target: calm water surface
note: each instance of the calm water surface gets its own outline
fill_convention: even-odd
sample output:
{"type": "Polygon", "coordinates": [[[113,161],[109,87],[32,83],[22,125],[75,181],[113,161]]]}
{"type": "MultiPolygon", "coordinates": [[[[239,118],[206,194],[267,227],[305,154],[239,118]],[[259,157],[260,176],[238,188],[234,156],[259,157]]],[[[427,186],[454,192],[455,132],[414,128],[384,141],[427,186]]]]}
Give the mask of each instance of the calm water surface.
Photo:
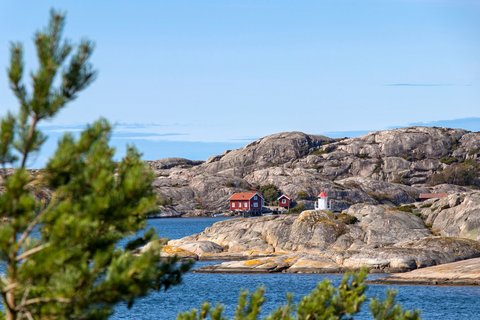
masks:
{"type": "MultiPolygon", "coordinates": [[[[291,292],[297,300],[302,296],[310,292],[316,285],[320,281],[327,278],[337,285],[341,279],[342,275],[288,274],[204,274],[190,273],[185,275],[183,284],[172,288],[165,292],[154,292],[145,298],[138,300],[130,310],[123,306],[118,306],[113,319],[143,319],[147,320],[160,319],[170,320],[175,319],[178,312],[200,307],[202,303],[207,300],[213,303],[219,302],[225,305],[226,314],[232,315],[237,302],[238,294],[241,289],[255,290],[259,286],[263,285],[266,289],[266,301],[263,308],[265,315],[279,304],[285,302],[285,294],[291,292]]],[[[370,285],[367,293],[368,297],[383,296],[389,287],[398,291],[397,299],[406,309],[421,309],[422,319],[448,320],[473,319],[480,319],[480,287],[416,286],[396,286],[370,285]]],[[[177,238],[199,232],[222,218],[180,218],[178,219],[165,219],[149,220],[149,225],[155,228],[162,237],[177,238]]],[[[356,319],[370,319],[367,303],[361,313],[356,319]]],[[[197,267],[213,262],[200,262],[196,264],[197,267]]]]}

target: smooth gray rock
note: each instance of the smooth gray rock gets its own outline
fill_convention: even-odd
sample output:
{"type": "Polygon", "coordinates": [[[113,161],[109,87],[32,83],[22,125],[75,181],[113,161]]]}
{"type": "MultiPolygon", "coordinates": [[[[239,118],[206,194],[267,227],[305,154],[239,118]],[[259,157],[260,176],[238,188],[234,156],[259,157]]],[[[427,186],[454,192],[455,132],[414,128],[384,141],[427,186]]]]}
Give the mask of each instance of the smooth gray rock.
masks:
{"type": "Polygon", "coordinates": [[[427,224],[432,225],[432,231],[444,236],[453,237],[461,237],[480,241],[480,192],[469,192],[467,193],[459,193],[450,195],[446,198],[439,199],[423,204],[424,208],[420,204],[420,211],[427,224]]]}

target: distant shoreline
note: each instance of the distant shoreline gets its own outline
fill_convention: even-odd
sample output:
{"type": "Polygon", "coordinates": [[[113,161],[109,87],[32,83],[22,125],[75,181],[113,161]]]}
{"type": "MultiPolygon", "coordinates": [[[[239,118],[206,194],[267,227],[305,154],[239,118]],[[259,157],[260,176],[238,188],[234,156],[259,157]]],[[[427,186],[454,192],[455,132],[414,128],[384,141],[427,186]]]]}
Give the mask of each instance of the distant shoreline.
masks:
{"type": "Polygon", "coordinates": [[[389,285],[403,285],[407,286],[411,285],[428,286],[480,286],[480,280],[464,280],[446,279],[442,279],[408,280],[404,280],[384,278],[384,279],[367,280],[366,283],[370,284],[389,285]]]}

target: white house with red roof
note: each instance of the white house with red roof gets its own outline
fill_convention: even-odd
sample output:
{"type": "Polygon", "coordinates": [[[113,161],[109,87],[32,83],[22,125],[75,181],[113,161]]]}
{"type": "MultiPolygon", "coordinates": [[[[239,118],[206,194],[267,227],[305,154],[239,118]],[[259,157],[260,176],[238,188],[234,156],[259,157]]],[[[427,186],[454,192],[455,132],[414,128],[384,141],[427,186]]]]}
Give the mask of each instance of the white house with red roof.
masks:
{"type": "Polygon", "coordinates": [[[326,192],[324,191],[323,191],[317,196],[317,200],[315,203],[315,210],[329,210],[330,208],[328,196],[326,192]]]}
{"type": "Polygon", "coordinates": [[[249,212],[260,213],[264,205],[264,200],[261,194],[255,191],[249,192],[242,192],[233,194],[229,199],[230,205],[230,210],[233,211],[249,212]]]}

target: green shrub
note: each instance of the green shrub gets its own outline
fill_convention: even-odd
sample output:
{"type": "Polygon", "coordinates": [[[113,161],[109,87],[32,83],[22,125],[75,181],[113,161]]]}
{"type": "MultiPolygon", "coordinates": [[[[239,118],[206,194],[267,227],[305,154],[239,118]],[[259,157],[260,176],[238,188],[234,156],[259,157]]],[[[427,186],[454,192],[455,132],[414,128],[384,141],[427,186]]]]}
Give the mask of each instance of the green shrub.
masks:
{"type": "Polygon", "coordinates": [[[259,190],[262,194],[266,203],[266,204],[273,205],[277,200],[279,196],[280,198],[281,193],[280,189],[276,186],[273,184],[267,184],[269,185],[260,186],[259,190]]]}
{"type": "Polygon", "coordinates": [[[445,156],[447,157],[442,157],[440,160],[440,162],[448,165],[452,164],[458,161],[458,159],[454,157],[450,156],[445,156]]]}
{"type": "Polygon", "coordinates": [[[304,192],[303,190],[298,192],[297,197],[300,200],[306,200],[310,199],[310,198],[309,194],[305,191],[304,192]]]}
{"type": "Polygon", "coordinates": [[[349,225],[354,224],[358,222],[358,219],[354,216],[345,213],[341,213],[335,216],[336,220],[337,220],[349,225]]]}
{"type": "Polygon", "coordinates": [[[158,194],[157,197],[157,205],[162,206],[169,206],[173,204],[173,199],[162,194],[158,194]]]}
{"type": "Polygon", "coordinates": [[[303,212],[305,210],[305,206],[304,203],[300,203],[298,204],[294,207],[289,209],[287,213],[291,214],[295,214],[303,212]]]}
{"type": "Polygon", "coordinates": [[[438,172],[434,174],[430,177],[429,182],[432,185],[444,184],[445,183],[458,185],[465,186],[480,186],[480,182],[479,178],[480,174],[480,164],[479,164],[473,160],[467,160],[460,163],[456,163],[449,166],[442,171],[438,172]]]}
{"type": "Polygon", "coordinates": [[[399,211],[410,213],[412,213],[415,208],[416,208],[415,205],[402,205],[400,206],[395,207],[392,209],[399,211]]]}
{"type": "MultiPolygon", "coordinates": [[[[336,145],[327,145],[325,148],[326,153],[329,153],[335,151],[337,147],[336,145]]],[[[338,143],[339,145],[342,143],[338,143]]]]}
{"type": "Polygon", "coordinates": [[[327,154],[328,153],[326,149],[327,148],[319,148],[314,150],[309,154],[314,155],[315,155],[319,156],[325,154],[327,154]]]}

